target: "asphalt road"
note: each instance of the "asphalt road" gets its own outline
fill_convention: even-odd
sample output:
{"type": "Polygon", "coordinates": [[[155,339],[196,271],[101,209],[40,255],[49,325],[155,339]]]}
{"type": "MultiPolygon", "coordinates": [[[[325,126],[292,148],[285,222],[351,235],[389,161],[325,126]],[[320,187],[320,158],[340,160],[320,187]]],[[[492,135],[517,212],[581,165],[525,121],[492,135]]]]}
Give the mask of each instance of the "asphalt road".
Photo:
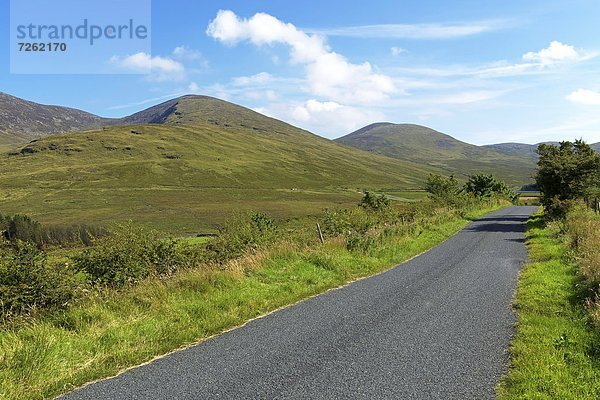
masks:
{"type": "Polygon", "coordinates": [[[117,377],[87,386],[64,397],[70,399],[275,399],[293,398],[314,399],[380,398],[393,399],[486,399],[494,397],[494,388],[505,370],[508,361],[507,350],[516,318],[510,307],[520,267],[527,257],[524,242],[525,221],[536,207],[510,207],[475,222],[442,244],[414,259],[384,273],[310,299],[202,343],[122,374],[117,377]]]}

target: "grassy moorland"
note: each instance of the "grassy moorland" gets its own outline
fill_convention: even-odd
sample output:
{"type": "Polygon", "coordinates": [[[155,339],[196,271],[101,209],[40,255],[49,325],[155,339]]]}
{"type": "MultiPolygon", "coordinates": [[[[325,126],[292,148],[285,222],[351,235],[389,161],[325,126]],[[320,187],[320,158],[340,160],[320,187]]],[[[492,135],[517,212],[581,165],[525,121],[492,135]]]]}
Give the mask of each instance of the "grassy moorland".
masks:
{"type": "Polygon", "coordinates": [[[400,191],[420,189],[432,168],[395,160],[343,146],[280,122],[274,122],[261,115],[258,121],[228,121],[226,112],[224,121],[197,122],[193,125],[175,124],[119,126],[78,133],[58,134],[45,137],[12,152],[0,155],[3,170],[0,176],[0,212],[5,214],[24,213],[44,223],[69,225],[82,223],[99,225],[130,219],[150,227],[180,235],[214,231],[223,220],[235,210],[260,210],[282,219],[320,213],[323,208],[356,204],[363,189],[400,191]]]}
{"type": "Polygon", "coordinates": [[[519,319],[516,336],[511,346],[511,365],[507,376],[498,388],[498,399],[600,399],[600,330],[593,328],[593,319],[587,311],[584,302],[588,293],[567,238],[560,235],[561,229],[557,223],[545,226],[542,215],[536,215],[527,224],[527,241],[531,263],[525,266],[520,277],[515,303],[519,319]]]}
{"type": "MultiPolygon", "coordinates": [[[[389,214],[378,217],[378,212],[357,210],[331,212],[321,217],[326,239],[322,245],[311,228],[297,230],[285,226],[285,238],[276,240],[265,246],[251,246],[251,251],[220,264],[197,264],[163,277],[151,275],[132,286],[107,287],[103,286],[87,290],[86,295],[66,308],[30,317],[17,318],[5,325],[0,333],[0,397],[8,399],[34,399],[50,397],[70,390],[88,381],[113,375],[126,368],[236,326],[252,318],[356,279],[385,270],[436,245],[462,228],[473,218],[481,216],[502,205],[481,203],[468,213],[433,208],[426,214],[414,214],[407,223],[390,224],[389,214]],[[346,234],[348,224],[355,226],[363,231],[346,234]],[[375,220],[384,221],[383,225],[371,223],[375,220]]],[[[117,247],[115,252],[110,248],[91,249],[80,258],[75,257],[75,263],[94,266],[107,258],[107,253],[122,254],[123,241],[108,238],[109,243],[117,247]]],[[[206,249],[219,257],[236,242],[237,236],[228,236],[225,230],[221,236],[208,242],[206,249]]],[[[105,278],[107,270],[89,270],[105,278]]],[[[269,228],[270,222],[260,217],[261,225],[269,228]]],[[[235,232],[247,232],[244,226],[235,232]]]]}

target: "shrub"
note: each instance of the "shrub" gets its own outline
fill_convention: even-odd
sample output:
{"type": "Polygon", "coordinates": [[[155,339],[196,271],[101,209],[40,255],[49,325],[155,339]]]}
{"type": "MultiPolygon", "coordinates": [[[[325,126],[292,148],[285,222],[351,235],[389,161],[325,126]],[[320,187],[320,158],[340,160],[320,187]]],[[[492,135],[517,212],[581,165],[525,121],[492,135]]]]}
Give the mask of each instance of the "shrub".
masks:
{"type": "Polygon", "coordinates": [[[273,220],[264,213],[240,213],[234,215],[221,227],[219,236],[207,244],[206,249],[206,253],[207,261],[219,264],[223,264],[230,260],[237,258],[249,251],[255,251],[261,246],[271,242],[275,239],[277,230],[273,220]]]}
{"type": "Polygon", "coordinates": [[[0,219],[1,226],[0,227],[0,231],[3,231],[5,239],[12,241],[21,241],[34,243],[39,246],[42,246],[43,232],[42,225],[38,222],[25,215],[15,215],[13,216],[5,216],[0,219]]]}
{"type": "Polygon", "coordinates": [[[452,175],[446,177],[436,174],[430,174],[426,183],[425,190],[429,193],[429,197],[435,202],[447,206],[459,207],[463,204],[465,196],[462,187],[456,178],[452,175]]]}
{"type": "Polygon", "coordinates": [[[477,198],[489,198],[495,195],[504,197],[512,201],[516,200],[518,196],[512,189],[510,189],[506,183],[496,178],[493,175],[479,174],[470,176],[464,187],[465,192],[470,193],[477,198]]]}
{"type": "Polygon", "coordinates": [[[367,191],[366,191],[363,198],[359,204],[359,208],[360,207],[368,211],[380,212],[385,211],[389,208],[390,204],[390,200],[384,195],[380,195],[367,191]]]}
{"type": "Polygon", "coordinates": [[[59,266],[49,266],[44,255],[34,244],[19,241],[10,247],[5,244],[0,247],[0,316],[3,320],[12,315],[24,313],[36,308],[64,307],[74,296],[78,286],[72,269],[65,265],[59,266]]]}
{"type": "Polygon", "coordinates": [[[550,144],[540,144],[537,150],[539,157],[536,175],[536,182],[542,194],[542,203],[550,217],[564,217],[572,204],[572,201],[596,195],[597,197],[600,178],[600,156],[591,147],[581,140],[573,142],[568,141],[562,142],[557,146],[550,144]]]}
{"type": "Polygon", "coordinates": [[[161,240],[156,232],[136,227],[131,222],[119,225],[113,230],[111,235],[95,240],[94,246],[85,250],[79,255],[74,257],[75,269],[86,272],[95,283],[116,287],[120,287],[143,279],[152,274],[165,275],[172,274],[180,263],[175,240],[161,240]]]}
{"type": "Polygon", "coordinates": [[[356,232],[349,235],[346,240],[346,248],[351,251],[356,251],[366,253],[375,246],[376,242],[376,238],[371,234],[367,232],[361,233],[356,232]]]}

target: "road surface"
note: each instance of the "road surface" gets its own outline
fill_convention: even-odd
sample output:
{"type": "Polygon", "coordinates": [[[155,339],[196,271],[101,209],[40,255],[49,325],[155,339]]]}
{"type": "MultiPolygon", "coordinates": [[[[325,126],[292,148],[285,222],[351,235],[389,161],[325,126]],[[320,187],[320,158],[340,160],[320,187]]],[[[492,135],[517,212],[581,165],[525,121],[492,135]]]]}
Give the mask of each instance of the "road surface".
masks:
{"type": "Polygon", "coordinates": [[[516,320],[511,304],[519,270],[527,256],[524,240],[525,221],[537,207],[509,207],[478,220],[445,242],[426,253],[384,273],[326,293],[249,323],[244,326],[110,379],[90,385],[69,394],[63,399],[345,399],[349,398],[380,399],[494,399],[494,388],[506,369],[508,360],[507,351],[516,320]]]}

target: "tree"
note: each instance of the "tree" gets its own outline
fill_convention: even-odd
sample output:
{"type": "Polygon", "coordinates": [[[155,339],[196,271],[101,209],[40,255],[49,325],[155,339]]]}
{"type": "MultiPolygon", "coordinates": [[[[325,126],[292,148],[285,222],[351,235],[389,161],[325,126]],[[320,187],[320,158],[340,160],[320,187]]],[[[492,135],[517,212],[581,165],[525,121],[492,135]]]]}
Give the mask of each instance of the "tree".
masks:
{"type": "Polygon", "coordinates": [[[387,209],[390,205],[390,200],[384,195],[378,195],[368,191],[366,191],[359,205],[361,207],[367,211],[383,211],[387,209]]]}
{"type": "Polygon", "coordinates": [[[536,179],[537,184],[542,194],[542,202],[549,215],[557,217],[564,216],[571,203],[578,199],[586,199],[598,192],[600,184],[600,157],[591,147],[581,140],[577,140],[573,143],[569,141],[561,142],[559,146],[548,144],[540,144],[537,150],[539,157],[536,179]]]}
{"type": "Polygon", "coordinates": [[[468,193],[472,193],[475,197],[482,198],[488,198],[494,195],[498,195],[505,196],[512,200],[513,200],[516,194],[508,186],[505,182],[496,178],[492,175],[480,174],[476,174],[469,177],[469,180],[465,183],[464,190],[468,193]]]}
{"type": "Polygon", "coordinates": [[[437,174],[430,174],[427,179],[425,190],[429,193],[431,198],[435,201],[447,205],[458,205],[461,196],[462,190],[460,183],[453,175],[447,177],[437,174]]]}

